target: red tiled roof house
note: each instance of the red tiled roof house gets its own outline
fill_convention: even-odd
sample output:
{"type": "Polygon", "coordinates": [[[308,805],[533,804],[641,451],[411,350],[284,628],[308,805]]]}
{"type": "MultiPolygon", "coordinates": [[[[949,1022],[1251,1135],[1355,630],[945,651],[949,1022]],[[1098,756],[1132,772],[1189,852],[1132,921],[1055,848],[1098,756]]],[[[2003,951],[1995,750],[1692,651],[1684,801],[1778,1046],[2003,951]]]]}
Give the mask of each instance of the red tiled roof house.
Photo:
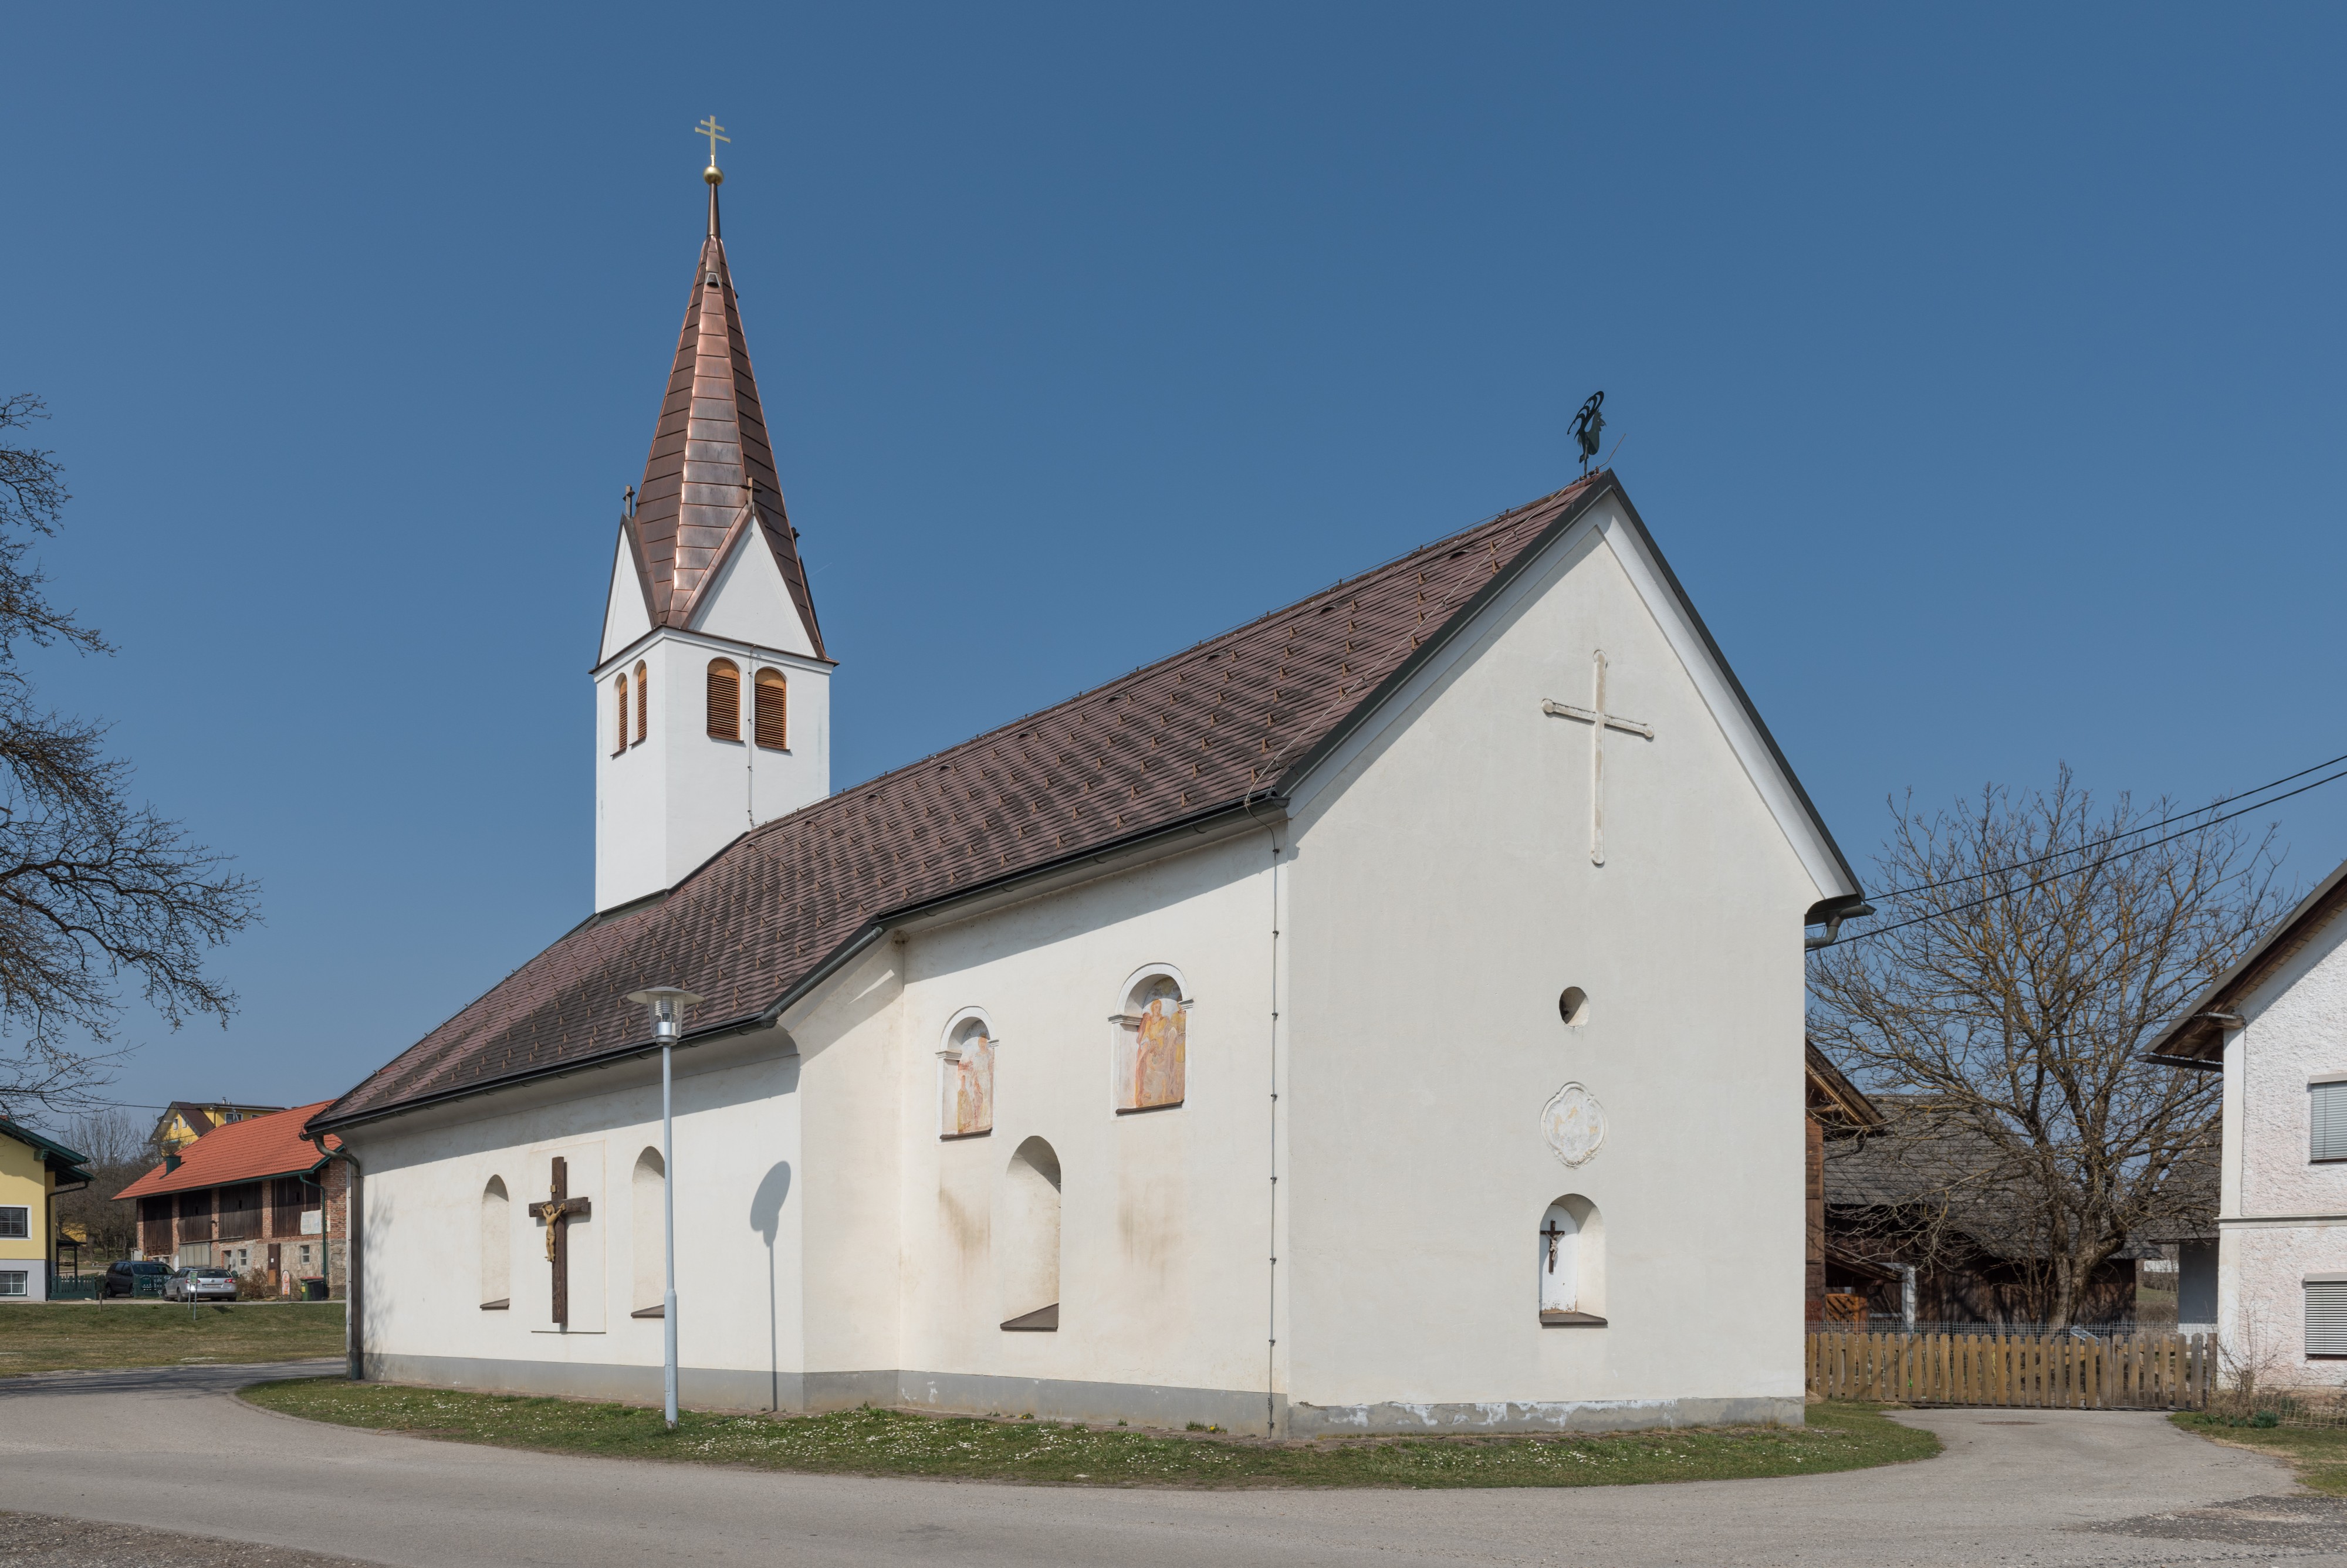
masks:
{"type": "Polygon", "coordinates": [[[219,1266],[241,1275],[261,1274],[280,1295],[295,1294],[302,1278],[327,1277],[333,1296],[343,1293],[346,1168],[304,1137],[304,1125],[327,1102],[223,1122],[178,1149],[115,1196],[137,1203],[140,1256],[182,1266],[219,1266]]]}

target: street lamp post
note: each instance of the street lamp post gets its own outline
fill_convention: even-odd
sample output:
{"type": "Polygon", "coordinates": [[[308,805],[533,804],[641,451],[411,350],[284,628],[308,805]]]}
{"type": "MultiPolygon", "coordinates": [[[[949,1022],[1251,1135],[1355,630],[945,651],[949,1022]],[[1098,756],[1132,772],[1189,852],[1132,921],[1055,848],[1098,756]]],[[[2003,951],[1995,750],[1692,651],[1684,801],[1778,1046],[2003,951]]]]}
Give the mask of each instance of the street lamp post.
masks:
{"type": "Polygon", "coordinates": [[[664,1371],[664,1414],[667,1430],[674,1430],[678,1423],[678,1302],[675,1289],[671,1067],[672,1048],[681,1035],[683,1008],[704,999],[678,987],[656,987],[630,994],[627,999],[647,1006],[661,1051],[663,1233],[665,1278],[663,1302],[664,1371]]]}

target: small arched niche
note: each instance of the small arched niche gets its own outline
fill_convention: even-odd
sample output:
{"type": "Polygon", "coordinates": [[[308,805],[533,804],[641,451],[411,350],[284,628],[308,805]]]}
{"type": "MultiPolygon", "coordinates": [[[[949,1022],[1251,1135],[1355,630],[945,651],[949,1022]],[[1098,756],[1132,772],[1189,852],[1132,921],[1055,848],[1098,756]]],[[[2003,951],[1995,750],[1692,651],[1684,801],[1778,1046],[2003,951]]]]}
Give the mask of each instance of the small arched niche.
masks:
{"type": "Polygon", "coordinates": [[[1582,1028],[1589,1022],[1589,999],[1584,989],[1577,986],[1567,986],[1560,995],[1559,1011],[1563,1023],[1570,1028],[1582,1028]]]}
{"type": "Polygon", "coordinates": [[[1605,1277],[1603,1221],[1595,1205],[1580,1194],[1565,1194],[1546,1207],[1537,1237],[1539,1322],[1545,1327],[1601,1327],[1605,1325],[1605,1277]]]}
{"type": "Polygon", "coordinates": [[[996,1258],[1003,1318],[999,1327],[1010,1331],[1055,1331],[1059,1325],[1061,1170],[1053,1146],[1040,1137],[1030,1137],[1020,1144],[1008,1164],[1003,1197],[1003,1224],[998,1231],[996,1258]]]}
{"type": "Polygon", "coordinates": [[[481,1194],[479,1243],[480,1304],[483,1310],[504,1310],[509,1308],[511,1246],[509,1194],[501,1176],[490,1176],[481,1194]]]}
{"type": "Polygon", "coordinates": [[[1171,965],[1144,966],[1126,980],[1113,1020],[1116,1029],[1114,1062],[1115,1108],[1119,1114],[1181,1106],[1186,1097],[1186,1025],[1193,1001],[1182,974],[1171,965]]]}
{"type": "Polygon", "coordinates": [[[938,1054],[940,1062],[940,1136],[947,1139],[975,1137],[991,1133],[995,1087],[995,1039],[992,1024],[983,1009],[970,1007],[957,1013],[948,1023],[938,1054]]]}
{"type": "Polygon", "coordinates": [[[634,1163],[630,1183],[632,1273],[632,1317],[656,1317],[663,1313],[665,1295],[665,1245],[664,1164],[659,1150],[647,1146],[641,1150],[634,1163]]]}

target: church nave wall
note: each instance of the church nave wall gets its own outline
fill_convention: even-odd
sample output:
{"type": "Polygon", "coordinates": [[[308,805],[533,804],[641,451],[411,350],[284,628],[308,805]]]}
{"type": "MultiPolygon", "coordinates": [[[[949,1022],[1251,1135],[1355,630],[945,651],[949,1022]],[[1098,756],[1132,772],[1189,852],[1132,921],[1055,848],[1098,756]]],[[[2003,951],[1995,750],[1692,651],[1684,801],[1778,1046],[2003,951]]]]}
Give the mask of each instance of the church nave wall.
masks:
{"type": "Polygon", "coordinates": [[[938,1403],[1024,1401],[1027,1381],[1238,1391],[1259,1411],[1266,1375],[1266,1208],[1269,1184],[1269,893],[1266,839],[1254,832],[907,939],[897,1110],[905,1151],[904,1368],[944,1377],[938,1403]],[[964,1020],[983,1009],[992,1079],[989,1130],[973,1136],[955,1131],[963,1063],[940,1060],[964,1020]],[[1004,1328],[1047,1304],[1032,1301],[1041,1145],[1057,1169],[1058,1326],[1004,1328]]]}
{"type": "MultiPolygon", "coordinates": [[[[661,1279],[659,1208],[640,1191],[637,1168],[649,1153],[656,1171],[661,1135],[657,1062],[641,1061],[354,1129],[349,1135],[364,1167],[366,1346],[370,1365],[384,1376],[455,1386],[658,1397],[662,1322],[635,1316],[646,1278],[661,1279]],[[568,1197],[587,1199],[589,1213],[566,1220],[570,1327],[554,1327],[545,1228],[533,1211],[549,1197],[551,1159],[564,1157],[568,1197]],[[396,1276],[397,1290],[373,1288],[396,1276]]],[[[674,1090],[680,1353],[692,1397],[712,1404],[762,1407],[779,1389],[797,1400],[803,1361],[798,1122],[799,1061],[772,1034],[679,1052],[674,1090]]]]}

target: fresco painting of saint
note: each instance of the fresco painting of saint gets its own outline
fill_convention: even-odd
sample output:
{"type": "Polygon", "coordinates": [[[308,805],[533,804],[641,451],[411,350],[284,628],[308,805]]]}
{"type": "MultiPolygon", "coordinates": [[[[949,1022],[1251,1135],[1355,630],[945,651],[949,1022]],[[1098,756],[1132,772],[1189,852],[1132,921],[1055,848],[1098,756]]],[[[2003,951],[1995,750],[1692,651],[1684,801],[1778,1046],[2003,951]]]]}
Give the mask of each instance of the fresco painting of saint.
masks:
{"type": "Polygon", "coordinates": [[[1139,1020],[1133,1059],[1133,1108],[1139,1109],[1181,1103],[1184,1095],[1185,1011],[1170,982],[1159,982],[1139,1020]]]}
{"type": "Polygon", "coordinates": [[[955,1067],[952,1132],[958,1136],[990,1132],[993,1092],[994,1050],[991,1041],[982,1030],[966,1037],[960,1043],[961,1061],[955,1067]]]}

